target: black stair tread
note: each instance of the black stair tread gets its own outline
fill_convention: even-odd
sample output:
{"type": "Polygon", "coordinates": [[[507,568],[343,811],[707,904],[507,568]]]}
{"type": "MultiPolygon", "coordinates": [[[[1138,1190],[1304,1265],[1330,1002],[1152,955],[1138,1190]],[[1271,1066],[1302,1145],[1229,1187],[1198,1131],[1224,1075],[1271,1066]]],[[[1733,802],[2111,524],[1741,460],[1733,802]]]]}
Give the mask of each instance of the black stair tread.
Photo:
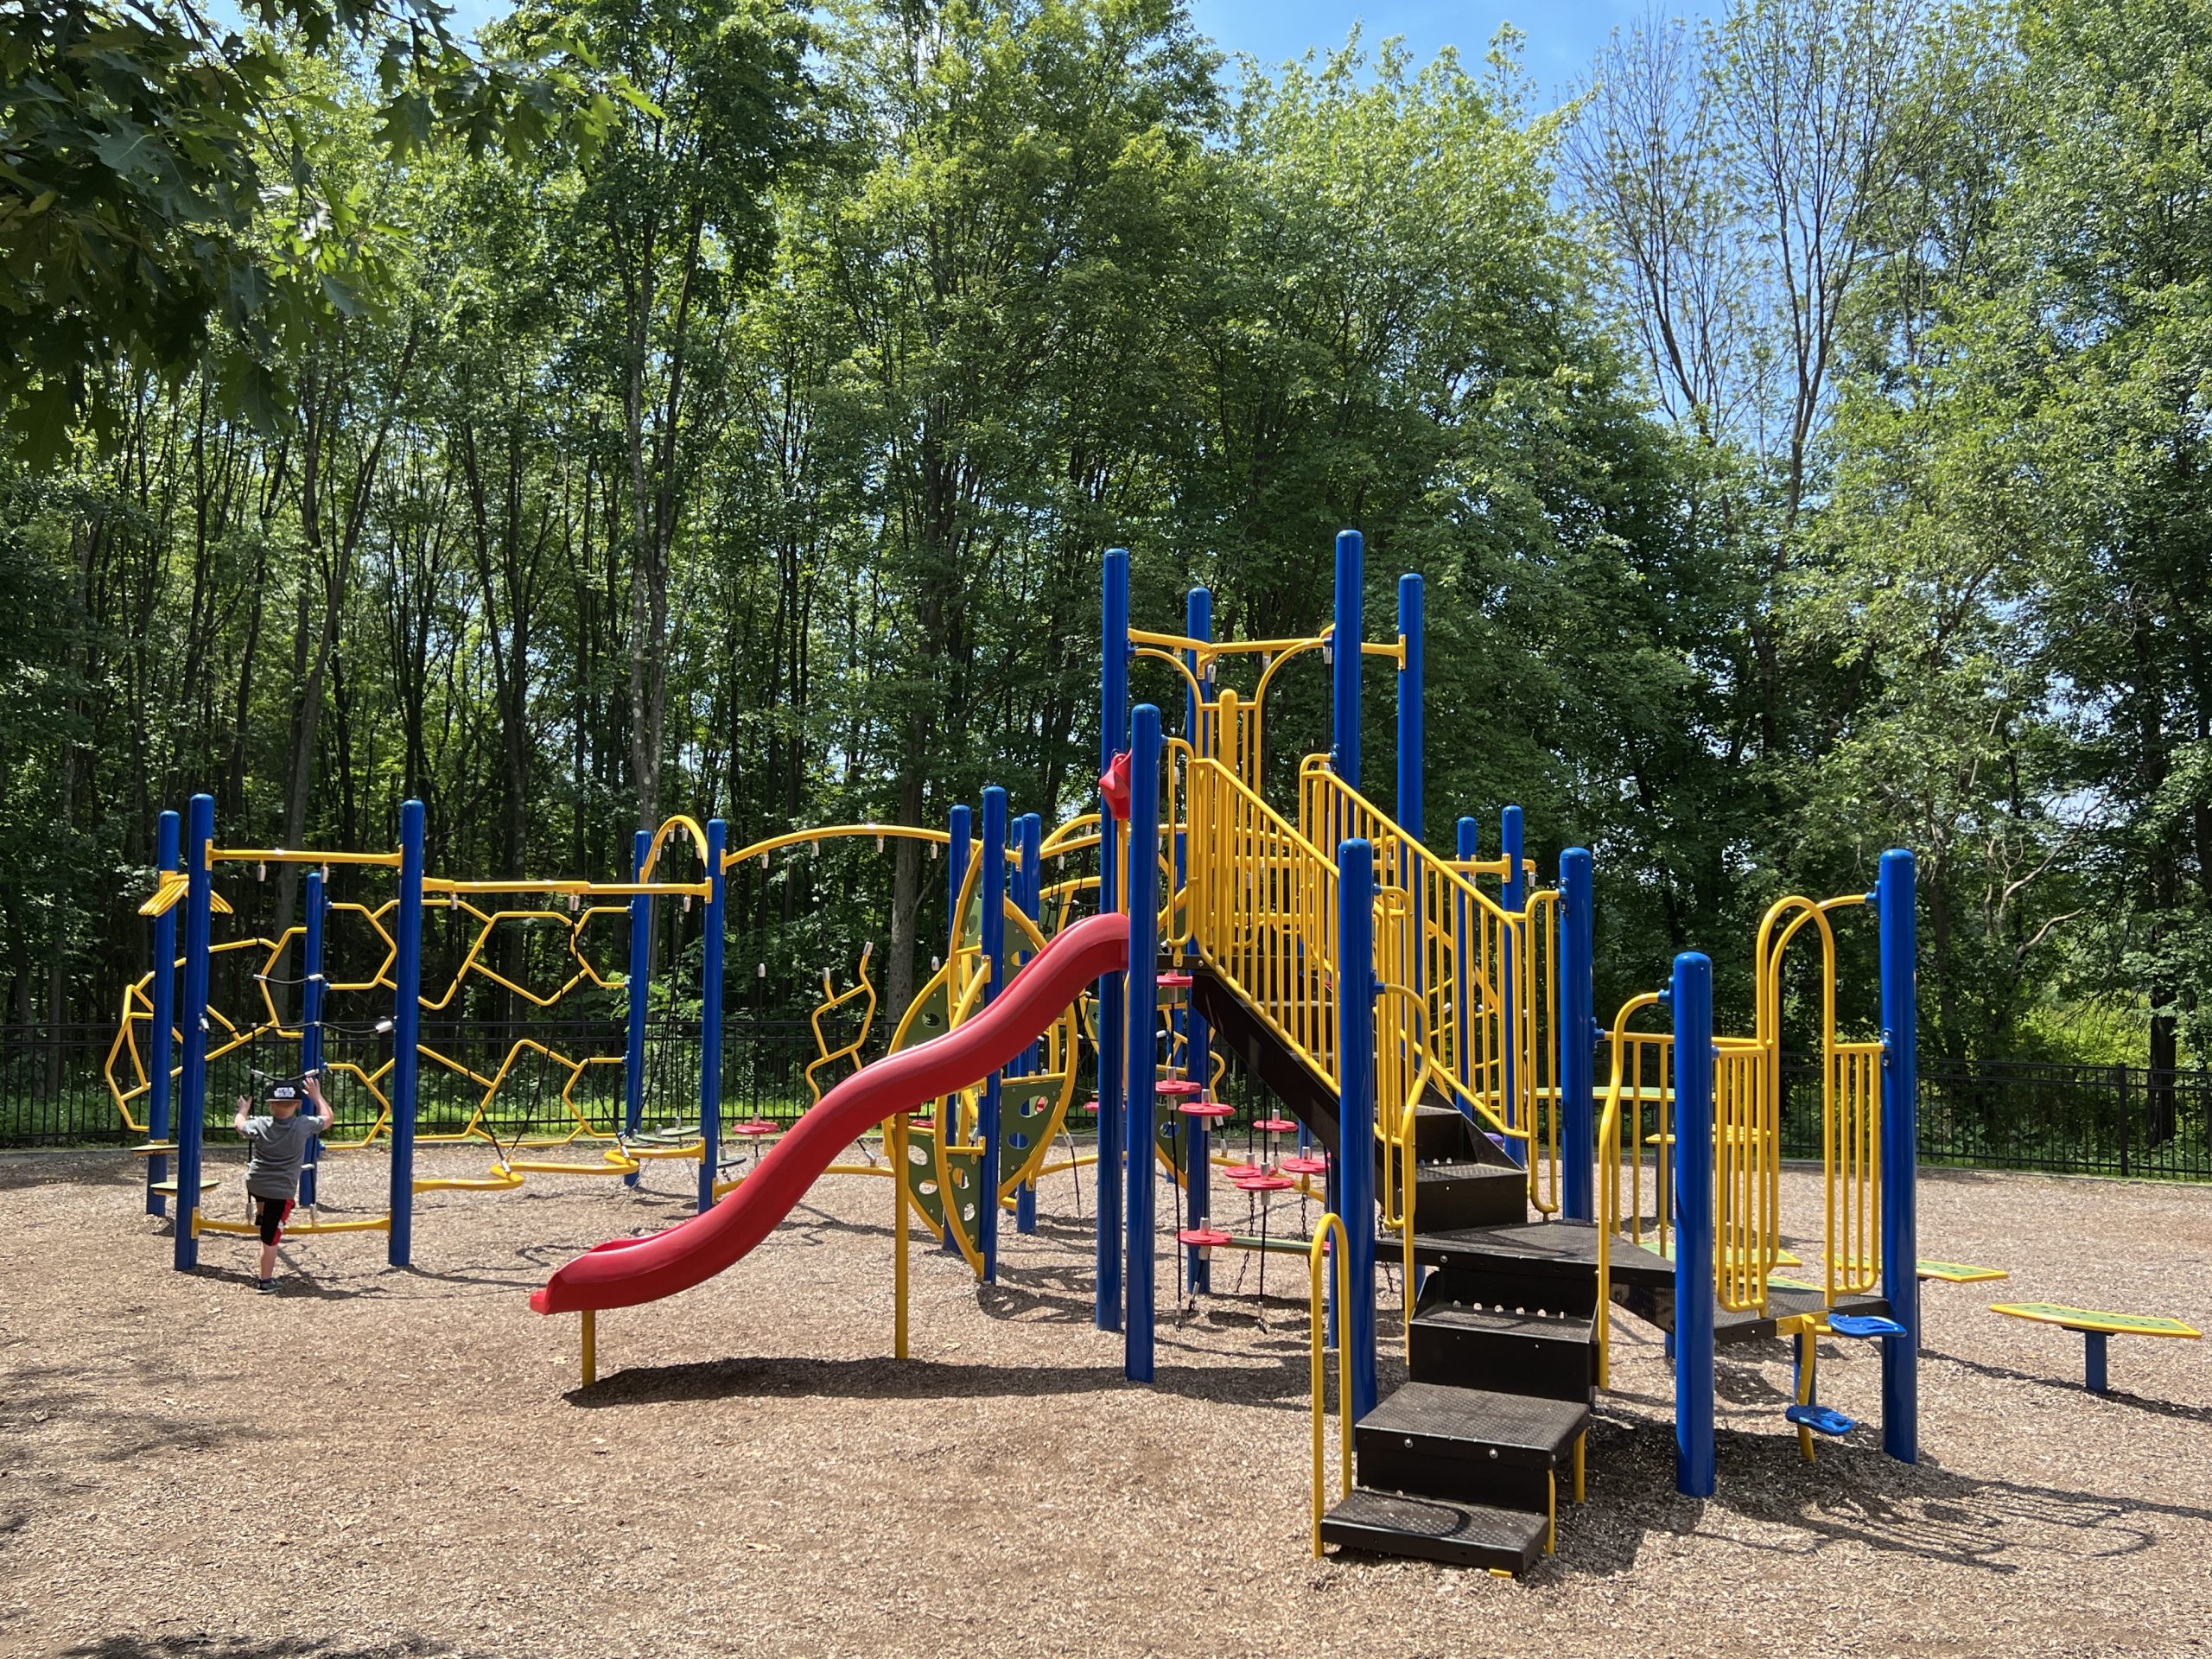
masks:
{"type": "Polygon", "coordinates": [[[1483,1308],[1446,1303],[1415,1312],[1412,1324],[1550,1340],[1588,1342],[1594,1341],[1595,1319],[1587,1315],[1483,1308]]]}
{"type": "MultiPolygon", "coordinates": [[[[1714,1316],[1714,1339],[1719,1344],[1774,1336],[1778,1320],[1824,1310],[1825,1294],[1818,1288],[1798,1289],[1770,1284],[1767,1313],[1763,1316],[1752,1310],[1736,1311],[1716,1307],[1714,1316]]],[[[1888,1316],[1890,1310],[1886,1299],[1877,1294],[1840,1296],[1829,1313],[1888,1316]]]]}
{"type": "Polygon", "coordinates": [[[1524,1573],[1541,1552],[1548,1525],[1546,1516],[1528,1512],[1357,1487],[1329,1510],[1320,1527],[1323,1540],[1351,1549],[1524,1573]]]}
{"type": "Polygon", "coordinates": [[[1357,1422],[1358,1432],[1465,1442],[1471,1450],[1496,1448],[1503,1460],[1554,1465],[1570,1454],[1574,1440],[1586,1428],[1591,1414],[1586,1403],[1417,1381],[1404,1383],[1357,1422]]]}
{"type": "Polygon", "coordinates": [[[1525,1171],[1517,1168],[1471,1161],[1455,1160],[1416,1163],[1416,1181],[1422,1183],[1446,1180],[1466,1180],[1504,1183],[1524,1187],[1528,1179],[1525,1171]]]}
{"type": "MultiPolygon", "coordinates": [[[[1593,1224],[1554,1220],[1416,1233],[1414,1242],[1416,1262],[1429,1267],[1510,1266],[1523,1273],[1557,1273],[1592,1279],[1597,1267],[1598,1231],[1593,1224]]],[[[1611,1252],[1611,1274],[1613,1284],[1673,1285],[1672,1264],[1617,1236],[1611,1252]]],[[[1417,1187],[1415,1224],[1420,1224],[1417,1187]]]]}

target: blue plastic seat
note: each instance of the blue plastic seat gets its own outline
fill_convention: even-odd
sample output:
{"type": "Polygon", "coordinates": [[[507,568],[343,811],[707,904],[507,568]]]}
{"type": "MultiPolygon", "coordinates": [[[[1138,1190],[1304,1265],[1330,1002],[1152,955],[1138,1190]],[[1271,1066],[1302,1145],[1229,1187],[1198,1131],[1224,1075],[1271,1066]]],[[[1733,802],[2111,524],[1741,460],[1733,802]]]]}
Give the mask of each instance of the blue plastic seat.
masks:
{"type": "Polygon", "coordinates": [[[1825,1435],[1841,1436],[1848,1434],[1857,1427],[1855,1421],[1828,1407],[1817,1404],[1804,1405],[1792,1404],[1785,1409],[1785,1418],[1792,1424],[1825,1435]]]}
{"type": "Polygon", "coordinates": [[[1829,1329],[1836,1335],[1853,1338],[1870,1338],[1878,1337],[1905,1335],[1905,1328],[1898,1322],[1887,1317],[1870,1315],[1834,1314],[1828,1319],[1829,1329]]]}

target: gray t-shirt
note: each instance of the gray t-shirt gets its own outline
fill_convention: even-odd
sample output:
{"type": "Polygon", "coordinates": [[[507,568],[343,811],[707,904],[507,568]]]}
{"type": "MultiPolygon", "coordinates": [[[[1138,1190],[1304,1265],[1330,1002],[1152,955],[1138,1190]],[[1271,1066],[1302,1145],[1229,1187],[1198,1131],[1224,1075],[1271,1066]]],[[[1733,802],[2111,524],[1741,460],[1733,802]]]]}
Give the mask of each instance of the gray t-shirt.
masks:
{"type": "Polygon", "coordinates": [[[256,1197],[289,1200],[296,1198],[305,1153],[320,1128],[320,1118],[302,1109],[284,1120],[265,1114],[247,1118],[244,1135],[251,1151],[245,1178],[246,1192],[256,1197]]]}

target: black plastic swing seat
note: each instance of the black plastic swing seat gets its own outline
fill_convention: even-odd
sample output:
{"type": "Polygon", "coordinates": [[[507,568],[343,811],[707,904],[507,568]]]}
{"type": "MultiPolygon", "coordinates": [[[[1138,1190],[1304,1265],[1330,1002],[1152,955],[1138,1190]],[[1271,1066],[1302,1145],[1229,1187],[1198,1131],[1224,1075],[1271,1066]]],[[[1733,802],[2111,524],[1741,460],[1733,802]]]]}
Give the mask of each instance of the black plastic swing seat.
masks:
{"type": "Polygon", "coordinates": [[[1825,1435],[1840,1437],[1849,1434],[1857,1426],[1856,1421],[1832,1408],[1817,1404],[1792,1404],[1785,1409],[1784,1416],[1790,1424],[1825,1435]]]}
{"type": "Polygon", "coordinates": [[[1837,1313],[1830,1316],[1827,1322],[1830,1331],[1840,1337],[1863,1339],[1905,1334],[1905,1328],[1897,1321],[1884,1316],[1837,1313]]]}

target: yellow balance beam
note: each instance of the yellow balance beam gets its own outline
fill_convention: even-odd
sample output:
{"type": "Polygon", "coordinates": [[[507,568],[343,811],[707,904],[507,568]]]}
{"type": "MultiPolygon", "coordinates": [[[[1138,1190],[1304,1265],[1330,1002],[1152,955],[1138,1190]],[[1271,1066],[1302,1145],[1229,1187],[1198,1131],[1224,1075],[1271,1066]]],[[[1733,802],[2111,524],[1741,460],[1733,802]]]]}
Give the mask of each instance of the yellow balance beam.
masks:
{"type": "Polygon", "coordinates": [[[2037,1303],[2003,1303],[1990,1305],[1993,1313],[2079,1332],[2149,1336],[2187,1339],[2201,1338],[2202,1332],[2182,1321],[2170,1317],[2111,1313],[2063,1305],[2037,1303]]]}

